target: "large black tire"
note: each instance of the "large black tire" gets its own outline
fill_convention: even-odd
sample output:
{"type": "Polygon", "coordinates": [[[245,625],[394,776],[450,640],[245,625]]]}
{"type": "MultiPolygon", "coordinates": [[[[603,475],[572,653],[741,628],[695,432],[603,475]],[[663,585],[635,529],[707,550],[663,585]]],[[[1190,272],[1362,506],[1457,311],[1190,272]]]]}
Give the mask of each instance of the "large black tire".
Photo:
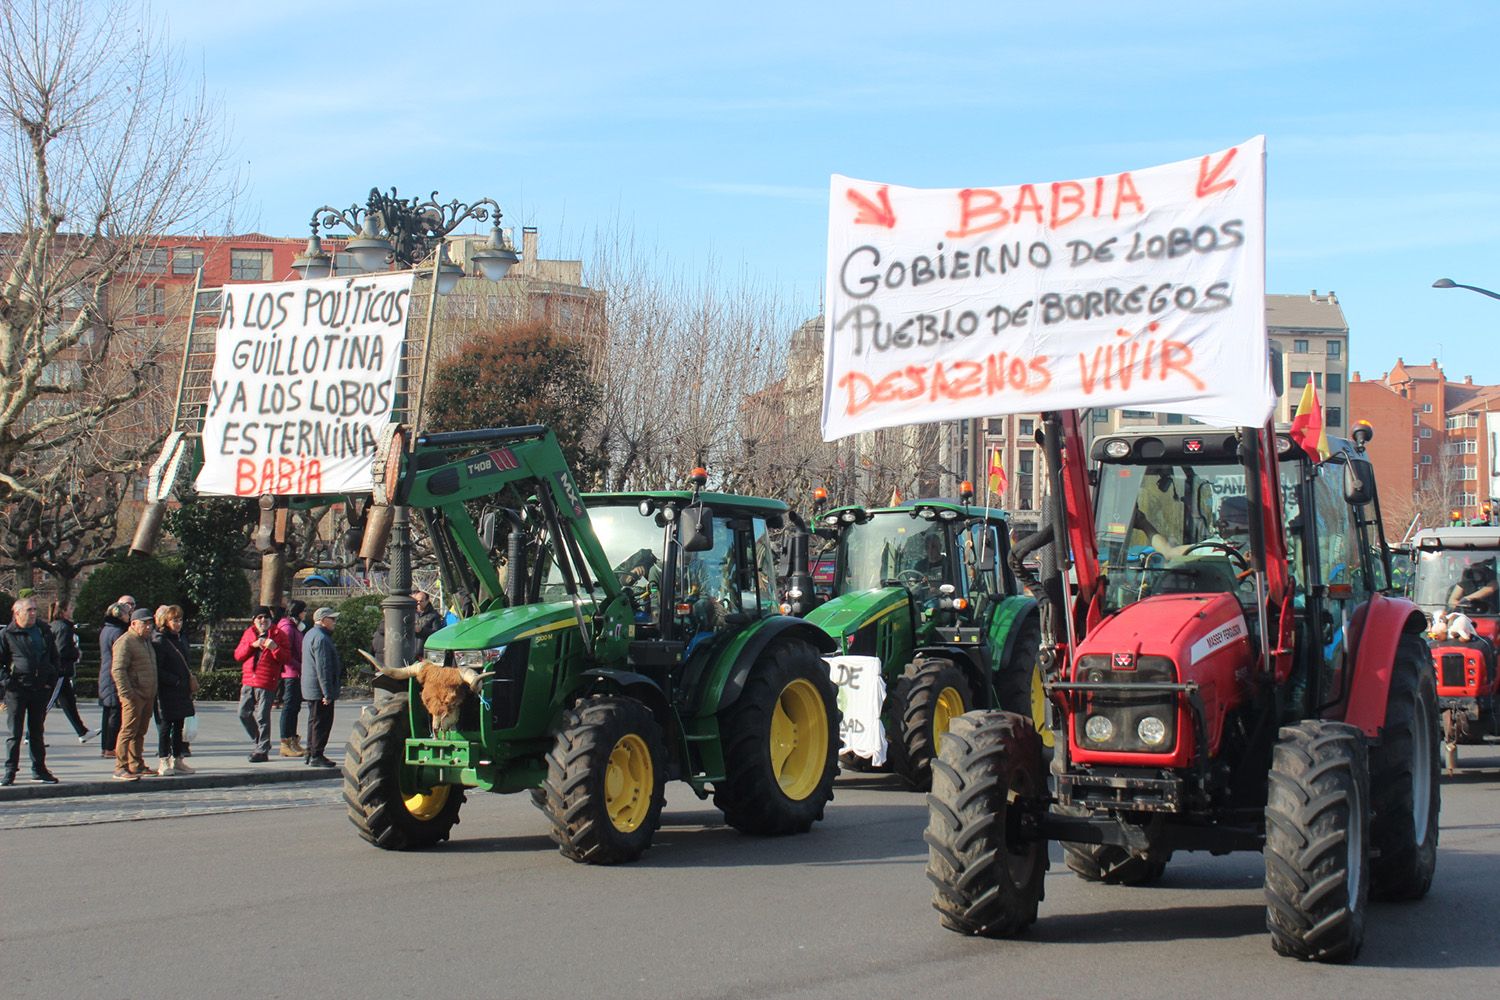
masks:
{"type": "Polygon", "coordinates": [[[1011,812],[1022,799],[1040,803],[1048,795],[1040,739],[1029,717],[1003,712],[973,712],[954,720],[934,767],[932,791],[928,796],[929,822],[924,837],[930,848],[926,875],[935,887],[933,902],[943,926],[960,933],[996,937],[1014,935],[1035,922],[1049,862],[1046,841],[1019,836],[1021,814],[1011,812]]]}
{"type": "Polygon", "coordinates": [[[1337,963],[1353,961],[1361,949],[1369,884],[1368,843],[1370,786],[1363,735],[1355,726],[1311,719],[1282,729],[1273,752],[1266,810],[1265,887],[1268,926],[1274,949],[1280,954],[1307,960],[1337,963]]]}
{"type": "Polygon", "coordinates": [[[995,680],[996,691],[1000,709],[1031,717],[1039,732],[1046,721],[1035,717],[1033,691],[1038,678],[1039,651],[1041,636],[1038,619],[1032,615],[1025,621],[1012,646],[1010,655],[1003,664],[998,665],[995,680]]]}
{"type": "MultiPolygon", "coordinates": [[[[1084,881],[1112,885],[1141,886],[1153,884],[1161,878],[1171,855],[1157,859],[1142,858],[1131,854],[1120,846],[1072,842],[1061,842],[1065,865],[1084,881]]],[[[1087,811],[1077,807],[1058,807],[1061,813],[1082,816],[1087,811]]]]}
{"type": "Polygon", "coordinates": [[[975,707],[969,683],[959,668],[949,660],[938,658],[921,658],[910,664],[894,686],[886,715],[896,721],[889,748],[889,761],[892,769],[915,790],[924,791],[931,787],[932,762],[937,755],[941,738],[951,721],[975,707]]]}
{"type": "Polygon", "coordinates": [[[462,785],[443,785],[428,789],[415,788],[412,770],[404,765],[404,745],[408,729],[408,696],[404,693],[386,698],[378,708],[366,708],[353,725],[346,748],[343,769],[343,795],[349,817],[363,839],[385,850],[408,850],[426,848],[448,839],[453,826],[459,822],[459,812],[466,798],[462,785]]]}
{"type": "Polygon", "coordinates": [[[1438,702],[1430,649],[1420,635],[1403,635],[1398,643],[1380,743],[1370,751],[1372,799],[1372,829],[1371,896],[1379,900],[1414,900],[1425,896],[1431,885],[1437,860],[1440,803],[1438,702]]]}
{"type": "Polygon", "coordinates": [[[542,808],[552,823],[551,835],[564,856],[583,863],[606,865],[636,860],[649,846],[660,823],[664,800],[666,757],[661,728],[646,706],[634,699],[619,697],[592,697],[567,712],[548,757],[542,808]]]}
{"type": "Polygon", "coordinates": [[[809,642],[787,638],[772,644],[753,666],[739,697],[718,715],[726,769],[725,781],[714,784],[713,800],[729,824],[742,832],[761,835],[779,835],[804,832],[823,817],[825,806],[832,798],[838,763],[840,713],[837,706],[837,692],[824,663],[809,642]]]}

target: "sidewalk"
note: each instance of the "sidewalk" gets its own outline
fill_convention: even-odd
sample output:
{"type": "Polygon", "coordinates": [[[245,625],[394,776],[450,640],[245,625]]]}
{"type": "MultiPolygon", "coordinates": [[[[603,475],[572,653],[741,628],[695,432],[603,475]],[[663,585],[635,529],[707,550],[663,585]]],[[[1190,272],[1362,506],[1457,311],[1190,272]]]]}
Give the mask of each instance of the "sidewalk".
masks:
{"type": "MultiPolygon", "coordinates": [[[[196,705],[199,732],[191,744],[192,755],[186,762],[196,771],[193,775],[154,776],[131,782],[112,780],[114,760],[101,757],[97,732],[82,746],[62,712],[55,707],[46,718],[47,767],[61,780],[56,786],[37,782],[31,777],[29,750],[23,743],[15,786],[0,787],[0,804],[13,800],[168,791],[174,789],[217,788],[288,782],[340,780],[342,770],[307,767],[300,758],[278,757],[280,710],[272,713],[272,748],[269,762],[250,763],[251,742],[237,716],[237,704],[226,702],[201,702],[196,705]]],[[[340,765],[350,729],[369,700],[339,701],[328,747],[328,757],[340,765]]],[[[146,733],[144,759],[148,766],[155,767],[158,735],[154,721],[146,733]]],[[[100,711],[96,705],[80,706],[86,723],[97,727],[100,711]]],[[[306,733],[306,709],[300,717],[303,738],[306,733]]],[[[8,728],[8,715],[0,714],[8,728]]]]}

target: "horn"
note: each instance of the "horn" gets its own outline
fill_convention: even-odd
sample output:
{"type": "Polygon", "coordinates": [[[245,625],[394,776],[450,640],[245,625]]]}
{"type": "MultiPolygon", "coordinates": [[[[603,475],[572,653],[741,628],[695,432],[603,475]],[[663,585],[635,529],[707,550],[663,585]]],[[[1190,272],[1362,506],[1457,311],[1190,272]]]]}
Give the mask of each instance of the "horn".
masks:
{"type": "Polygon", "coordinates": [[[420,665],[405,666],[394,670],[386,667],[370,653],[362,649],[358,652],[371,664],[375,667],[378,672],[394,679],[403,680],[416,676],[420,670],[420,665]]]}
{"type": "Polygon", "coordinates": [[[460,675],[464,681],[473,691],[478,692],[480,686],[482,681],[495,675],[496,671],[487,671],[483,673],[479,673],[468,667],[459,668],[460,675]]]}

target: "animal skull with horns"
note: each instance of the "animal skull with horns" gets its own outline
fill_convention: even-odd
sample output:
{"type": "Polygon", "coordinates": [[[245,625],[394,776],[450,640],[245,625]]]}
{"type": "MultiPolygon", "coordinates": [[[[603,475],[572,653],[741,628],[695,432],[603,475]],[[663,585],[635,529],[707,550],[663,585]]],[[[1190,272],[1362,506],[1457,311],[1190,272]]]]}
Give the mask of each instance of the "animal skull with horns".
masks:
{"type": "Polygon", "coordinates": [[[434,732],[457,729],[462,703],[469,692],[477,693],[483,681],[494,675],[493,670],[481,673],[467,667],[450,667],[424,660],[396,669],[387,668],[369,652],[360,649],[360,654],[381,673],[396,680],[416,678],[421,688],[421,701],[431,717],[434,732]]]}

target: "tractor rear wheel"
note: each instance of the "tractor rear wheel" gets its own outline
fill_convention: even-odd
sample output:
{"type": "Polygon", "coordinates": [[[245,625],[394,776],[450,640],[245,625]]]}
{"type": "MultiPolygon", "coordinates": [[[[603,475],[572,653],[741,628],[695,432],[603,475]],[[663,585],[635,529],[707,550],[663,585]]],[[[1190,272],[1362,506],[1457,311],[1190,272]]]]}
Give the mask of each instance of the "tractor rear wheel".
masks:
{"type": "Polygon", "coordinates": [[[566,713],[548,757],[542,807],[552,822],[552,837],[565,857],[581,862],[604,865],[636,860],[649,846],[660,823],[664,799],[666,755],[660,726],[644,703],[625,697],[595,697],[582,702],[566,713]]]}
{"type": "Polygon", "coordinates": [[[932,790],[928,797],[929,821],[924,837],[930,848],[926,875],[935,887],[933,902],[944,927],[966,934],[996,937],[1014,935],[1035,922],[1049,862],[1046,841],[1024,834],[1025,804],[1043,801],[1048,794],[1040,738],[1028,717],[1006,712],[974,712],[955,719],[933,768],[932,790]]]}
{"type": "Polygon", "coordinates": [[[1268,926],[1274,949],[1281,954],[1307,960],[1342,963],[1352,961],[1361,949],[1368,887],[1369,779],[1363,735],[1359,729],[1342,723],[1310,720],[1282,728],[1273,753],[1266,810],[1265,881],[1268,926]]]}
{"type": "Polygon", "coordinates": [[[1418,635],[1402,635],[1397,647],[1380,745],[1370,751],[1372,802],[1371,836],[1374,856],[1371,863],[1371,895],[1378,900],[1414,900],[1423,897],[1430,888],[1437,860],[1440,803],[1438,713],[1436,685],[1429,648],[1418,635]]]}
{"type": "Polygon", "coordinates": [[[799,639],[782,639],[765,651],[753,666],[741,693],[719,716],[726,772],[725,780],[715,784],[713,800],[729,824],[745,834],[776,835],[805,832],[823,816],[825,806],[833,798],[833,783],[837,774],[839,718],[836,690],[822,661],[810,644],[799,639]]]}
{"type": "Polygon", "coordinates": [[[429,847],[449,838],[452,827],[459,822],[459,811],[466,798],[463,785],[418,786],[415,770],[405,764],[405,740],[408,733],[408,694],[394,694],[378,707],[365,709],[354,723],[346,748],[343,770],[343,795],[349,817],[363,839],[386,850],[408,850],[429,847]]]}
{"type": "Polygon", "coordinates": [[[996,690],[1000,708],[1030,717],[1045,746],[1053,746],[1053,735],[1047,725],[1047,701],[1044,689],[1040,661],[1041,632],[1038,617],[1032,616],[1026,622],[1017,636],[1009,657],[996,678],[996,690]]]}
{"type": "Polygon", "coordinates": [[[889,755],[892,769],[917,791],[924,791],[931,787],[933,761],[952,720],[974,708],[970,684],[956,665],[947,659],[923,658],[913,662],[895,684],[891,698],[891,716],[897,720],[897,738],[890,740],[889,755]]]}

